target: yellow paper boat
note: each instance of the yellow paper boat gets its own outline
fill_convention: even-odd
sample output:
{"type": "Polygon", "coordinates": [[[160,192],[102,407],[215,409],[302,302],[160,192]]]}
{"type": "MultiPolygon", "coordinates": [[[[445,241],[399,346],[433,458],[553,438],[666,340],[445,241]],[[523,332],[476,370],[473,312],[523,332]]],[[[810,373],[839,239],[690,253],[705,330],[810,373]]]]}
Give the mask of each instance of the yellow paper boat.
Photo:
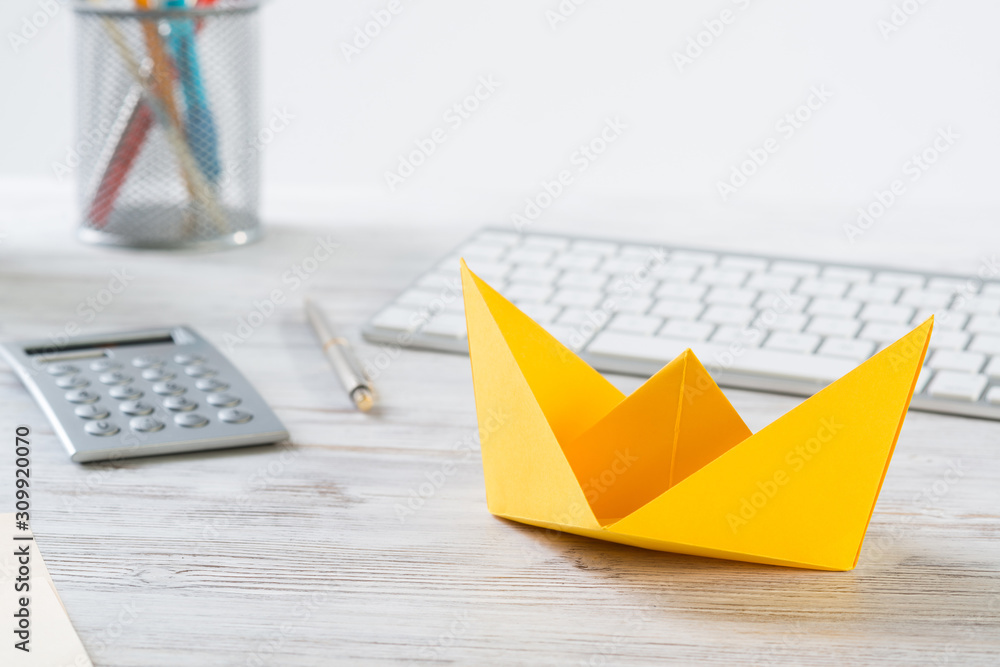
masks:
{"type": "Polygon", "coordinates": [[[462,262],[462,279],[488,507],[491,513],[518,522],[651,549],[743,561],[826,570],[851,570],[855,564],[922,365],[933,324],[931,319],[753,435],[694,354],[687,349],[628,397],[474,274],[462,262]]]}

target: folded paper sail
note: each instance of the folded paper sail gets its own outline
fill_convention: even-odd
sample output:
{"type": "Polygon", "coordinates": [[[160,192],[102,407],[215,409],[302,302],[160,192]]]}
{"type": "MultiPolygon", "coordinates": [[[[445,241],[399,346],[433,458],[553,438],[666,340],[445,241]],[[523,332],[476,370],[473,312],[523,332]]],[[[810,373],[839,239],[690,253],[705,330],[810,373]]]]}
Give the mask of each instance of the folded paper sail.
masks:
{"type": "Polygon", "coordinates": [[[752,562],[827,570],[849,570],[856,566],[862,543],[922,365],[933,324],[931,319],[753,435],[695,355],[687,349],[627,397],[603,377],[475,275],[462,262],[462,279],[488,507],[494,515],[533,525],[651,549],[752,562]]]}

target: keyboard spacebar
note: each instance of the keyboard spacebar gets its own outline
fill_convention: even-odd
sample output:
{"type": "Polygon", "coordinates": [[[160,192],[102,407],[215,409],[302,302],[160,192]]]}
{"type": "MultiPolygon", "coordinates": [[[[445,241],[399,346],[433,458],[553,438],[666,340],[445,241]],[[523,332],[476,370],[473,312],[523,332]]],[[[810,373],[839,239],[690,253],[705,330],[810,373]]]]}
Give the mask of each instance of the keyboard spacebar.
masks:
{"type": "Polygon", "coordinates": [[[839,378],[854,368],[856,364],[851,360],[748,347],[743,347],[738,354],[731,353],[729,345],[656,337],[650,337],[602,331],[586,348],[586,353],[628,360],[650,361],[666,364],[687,348],[691,348],[702,363],[711,370],[725,370],[756,375],[814,382],[829,383],[839,378]]]}

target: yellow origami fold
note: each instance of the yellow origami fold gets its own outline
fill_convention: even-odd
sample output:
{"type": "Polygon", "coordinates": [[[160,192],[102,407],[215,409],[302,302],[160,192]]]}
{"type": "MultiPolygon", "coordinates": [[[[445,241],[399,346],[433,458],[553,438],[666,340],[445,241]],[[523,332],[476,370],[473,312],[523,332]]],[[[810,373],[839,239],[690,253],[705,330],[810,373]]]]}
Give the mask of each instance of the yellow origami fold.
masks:
{"type": "Polygon", "coordinates": [[[474,274],[462,262],[462,279],[488,507],[495,515],[528,524],[651,549],[752,562],[828,570],[849,570],[856,566],[863,540],[922,365],[933,324],[931,319],[753,435],[695,355],[687,349],[627,397],[602,376],[474,274]]]}

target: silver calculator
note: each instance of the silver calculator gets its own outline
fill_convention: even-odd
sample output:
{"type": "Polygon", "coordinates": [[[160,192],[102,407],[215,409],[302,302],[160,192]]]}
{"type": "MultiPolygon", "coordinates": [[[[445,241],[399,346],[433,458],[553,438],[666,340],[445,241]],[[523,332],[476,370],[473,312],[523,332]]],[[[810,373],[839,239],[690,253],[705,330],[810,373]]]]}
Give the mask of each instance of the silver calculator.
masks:
{"type": "Polygon", "coordinates": [[[289,438],[285,427],[252,386],[218,350],[188,326],[77,338],[58,346],[45,339],[1,344],[0,351],[44,410],[74,462],[83,462],[233,447],[277,442],[289,438]]]}

